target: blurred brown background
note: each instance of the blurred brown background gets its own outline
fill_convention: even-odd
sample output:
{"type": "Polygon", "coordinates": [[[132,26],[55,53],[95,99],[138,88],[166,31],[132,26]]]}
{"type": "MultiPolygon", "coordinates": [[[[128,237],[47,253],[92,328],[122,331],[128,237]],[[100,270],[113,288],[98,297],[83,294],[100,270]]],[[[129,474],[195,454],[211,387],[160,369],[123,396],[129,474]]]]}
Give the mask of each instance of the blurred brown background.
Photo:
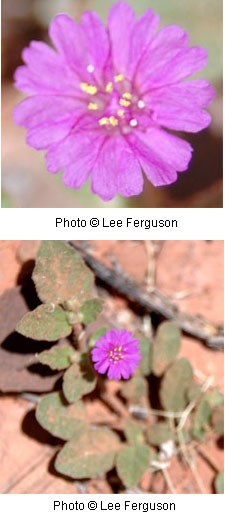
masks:
{"type": "Polygon", "coordinates": [[[191,142],[195,150],[189,171],[179,175],[178,182],[166,188],[154,188],[147,181],[144,193],[138,197],[131,199],[116,198],[112,202],[104,204],[100,198],[91,194],[89,183],[77,191],[66,188],[61,180],[61,175],[50,175],[45,168],[44,154],[27,147],[25,143],[25,130],[14,125],[12,118],[12,109],[24,96],[13,88],[13,74],[16,67],[21,64],[21,51],[33,39],[48,41],[47,29],[50,20],[58,12],[66,12],[78,20],[84,10],[95,9],[105,20],[109,8],[114,2],[109,0],[18,0],[2,0],[2,74],[3,78],[2,91],[2,119],[3,123],[2,144],[2,207],[109,207],[222,207],[222,0],[188,0],[128,0],[139,15],[150,6],[161,15],[163,25],[177,23],[190,32],[190,44],[206,46],[209,54],[209,63],[201,76],[208,78],[216,88],[217,96],[210,108],[213,118],[210,128],[196,135],[186,134],[185,138],[191,142]]]}

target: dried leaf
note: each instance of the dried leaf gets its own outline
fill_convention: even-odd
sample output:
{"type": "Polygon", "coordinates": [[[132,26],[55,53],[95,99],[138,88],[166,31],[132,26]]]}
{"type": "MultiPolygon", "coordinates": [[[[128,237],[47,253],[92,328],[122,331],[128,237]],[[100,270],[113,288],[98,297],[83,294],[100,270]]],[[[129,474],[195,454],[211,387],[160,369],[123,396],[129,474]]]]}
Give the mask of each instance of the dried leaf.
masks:
{"type": "Polygon", "coordinates": [[[93,289],[94,278],[92,273],[84,263],[82,258],[77,251],[62,241],[43,241],[37,255],[35,267],[32,277],[35,283],[36,289],[39,297],[43,303],[63,304],[69,300],[71,310],[77,311],[82,304],[91,297],[93,289]]]}
{"type": "Polygon", "coordinates": [[[32,311],[26,314],[17,325],[16,328],[17,332],[21,334],[26,337],[30,338],[34,340],[41,340],[54,341],[60,339],[58,338],[67,337],[71,333],[72,329],[70,325],[67,320],[66,312],[59,306],[54,306],[50,304],[42,304],[32,311]]]}
{"type": "Polygon", "coordinates": [[[70,366],[77,354],[71,346],[67,345],[68,346],[60,345],[55,345],[49,350],[44,351],[37,355],[38,360],[43,364],[48,365],[51,369],[56,370],[62,370],[67,368],[70,366]]]}
{"type": "Polygon", "coordinates": [[[84,324],[88,324],[96,321],[103,308],[103,302],[99,299],[95,298],[89,300],[85,302],[84,303],[79,310],[79,315],[80,321],[84,324]]]}
{"type": "Polygon", "coordinates": [[[158,329],[153,343],[152,360],[152,369],[153,373],[157,376],[161,376],[167,368],[170,363],[173,362],[179,351],[180,347],[181,337],[179,328],[172,322],[166,321],[161,323],[158,329]]]}
{"type": "Polygon", "coordinates": [[[140,444],[135,446],[127,446],[122,448],[118,453],[116,459],[116,467],[119,478],[120,478],[125,486],[129,488],[137,485],[145,471],[148,469],[150,461],[150,450],[148,446],[143,444],[140,444]]]}
{"type": "Polygon", "coordinates": [[[167,370],[162,380],[159,394],[161,403],[164,409],[170,411],[175,412],[180,411],[184,409],[187,403],[186,396],[186,392],[188,387],[193,379],[193,371],[188,359],[182,358],[173,363],[167,370]]]}
{"type": "Polygon", "coordinates": [[[65,373],[63,379],[63,392],[68,402],[74,402],[79,399],[84,395],[88,394],[94,390],[96,385],[97,380],[97,376],[89,362],[86,357],[80,364],[74,363],[65,373]]]}
{"type": "Polygon", "coordinates": [[[86,428],[85,419],[85,405],[80,401],[70,405],[68,405],[61,392],[56,393],[51,393],[43,397],[37,407],[36,413],[36,417],[41,426],[55,436],[65,440],[70,439],[74,434],[76,432],[82,433],[86,428]]]}
{"type": "Polygon", "coordinates": [[[59,453],[55,463],[55,467],[58,472],[73,478],[79,479],[95,477],[107,472],[114,466],[116,453],[120,447],[120,441],[116,434],[107,428],[91,428],[79,434],[79,440],[76,436],[67,443],[65,445],[59,453]]]}

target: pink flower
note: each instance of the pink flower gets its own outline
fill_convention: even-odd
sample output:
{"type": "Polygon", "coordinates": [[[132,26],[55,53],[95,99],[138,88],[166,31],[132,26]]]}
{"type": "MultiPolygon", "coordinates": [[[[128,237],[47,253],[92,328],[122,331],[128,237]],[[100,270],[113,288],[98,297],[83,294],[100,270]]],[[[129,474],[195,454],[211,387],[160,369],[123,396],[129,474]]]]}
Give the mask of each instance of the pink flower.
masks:
{"type": "Polygon", "coordinates": [[[94,363],[94,367],[99,373],[103,374],[107,372],[108,379],[114,379],[118,380],[122,378],[127,379],[134,373],[135,369],[138,365],[141,358],[139,345],[139,341],[133,338],[132,333],[123,329],[120,331],[113,329],[101,337],[99,339],[91,352],[94,363]]]}
{"type": "Polygon", "coordinates": [[[47,168],[53,173],[63,170],[64,183],[73,188],[80,188],[91,174],[91,190],[107,202],[117,194],[127,197],[140,194],[143,189],[143,171],[154,186],[170,184],[176,181],[177,173],[187,170],[193,150],[189,143],[167,132],[167,129],[174,131],[198,132],[210,125],[211,117],[204,109],[213,98],[214,90],[208,82],[202,79],[185,81],[189,77],[203,68],[208,60],[205,48],[188,46],[188,34],[176,24],[159,29],[160,18],[149,8],[138,20],[133,10],[127,3],[119,1],[110,10],[106,29],[95,12],[84,12],[80,25],[65,14],[58,14],[50,23],[49,34],[55,49],[41,42],[33,41],[23,52],[23,59],[26,65],[17,68],[15,75],[15,86],[29,96],[15,108],[14,117],[16,123],[28,129],[27,144],[36,149],[47,149],[47,168]]]}

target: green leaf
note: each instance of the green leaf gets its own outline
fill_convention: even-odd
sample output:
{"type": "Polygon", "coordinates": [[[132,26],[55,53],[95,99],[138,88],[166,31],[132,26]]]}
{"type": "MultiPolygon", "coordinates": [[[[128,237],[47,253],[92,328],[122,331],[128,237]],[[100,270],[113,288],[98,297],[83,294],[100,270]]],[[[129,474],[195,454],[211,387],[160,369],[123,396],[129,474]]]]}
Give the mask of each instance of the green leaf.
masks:
{"type": "Polygon", "coordinates": [[[139,368],[143,376],[149,376],[151,372],[152,362],[152,348],[150,339],[146,337],[142,336],[143,337],[138,337],[140,342],[140,347],[142,358],[140,362],[139,368]]]}
{"type": "Polygon", "coordinates": [[[202,395],[202,390],[201,385],[193,381],[187,389],[187,398],[188,402],[195,401],[199,400],[202,395]]]}
{"type": "Polygon", "coordinates": [[[159,394],[161,403],[164,409],[170,411],[175,412],[183,410],[187,404],[186,396],[186,392],[188,387],[193,379],[193,371],[188,359],[182,358],[173,363],[167,370],[164,375],[162,380],[159,394]]]}
{"type": "Polygon", "coordinates": [[[68,440],[73,436],[75,432],[82,432],[86,429],[85,418],[85,405],[80,401],[71,405],[68,405],[61,392],[51,393],[43,397],[37,407],[36,413],[36,417],[40,425],[45,429],[51,433],[51,434],[64,440],[68,440]]]}
{"type": "Polygon", "coordinates": [[[215,490],[217,494],[224,494],[224,472],[221,472],[216,475],[214,483],[215,485],[215,490]]]}
{"type": "Polygon", "coordinates": [[[65,242],[53,240],[54,241],[43,241],[37,255],[35,266],[32,277],[40,300],[44,303],[63,304],[69,300],[68,308],[72,311],[76,311],[80,308],[81,304],[90,298],[92,294],[94,281],[93,274],[85,264],[79,253],[65,242]]]}
{"type": "Polygon", "coordinates": [[[78,357],[78,353],[74,351],[72,347],[68,345],[67,346],[61,345],[55,345],[51,349],[42,352],[37,355],[38,360],[43,364],[48,365],[51,369],[56,370],[60,370],[68,368],[72,363],[74,358],[78,357]]]}
{"type": "Polygon", "coordinates": [[[170,363],[173,362],[179,351],[180,347],[181,337],[179,328],[172,322],[166,321],[161,323],[158,329],[153,343],[152,362],[152,369],[153,373],[157,376],[161,376],[164,372],[170,363]]]}
{"type": "Polygon", "coordinates": [[[129,419],[125,421],[124,428],[124,432],[129,444],[131,445],[142,444],[144,440],[143,430],[139,423],[132,420],[133,419],[129,419]]]}
{"type": "Polygon", "coordinates": [[[213,408],[220,405],[224,403],[224,395],[218,389],[214,389],[210,391],[207,391],[204,395],[205,400],[207,400],[208,404],[213,408]]]}
{"type": "Polygon", "coordinates": [[[79,311],[79,317],[82,323],[84,324],[88,324],[96,321],[103,308],[103,302],[99,299],[95,298],[87,301],[82,305],[79,311]]]}
{"type": "Polygon", "coordinates": [[[104,335],[104,334],[110,329],[105,326],[102,326],[94,332],[94,334],[90,337],[89,342],[89,347],[92,348],[94,347],[98,339],[104,335]]]}
{"type": "Polygon", "coordinates": [[[39,340],[54,341],[63,337],[67,337],[71,333],[72,329],[67,320],[66,313],[60,306],[54,306],[50,304],[46,305],[40,305],[34,310],[26,314],[17,325],[16,328],[17,332],[27,337],[35,340],[39,340]]]}
{"type": "Polygon", "coordinates": [[[65,373],[63,379],[63,392],[68,402],[74,402],[79,399],[84,395],[91,393],[95,389],[97,380],[97,375],[93,369],[91,364],[85,354],[86,359],[85,357],[80,364],[74,363],[65,373]]]}
{"type": "Polygon", "coordinates": [[[147,438],[148,442],[152,445],[159,446],[165,442],[169,441],[174,438],[173,437],[169,424],[165,422],[161,422],[150,425],[147,430],[147,438]]]}
{"type": "Polygon", "coordinates": [[[75,437],[66,443],[56,458],[55,467],[57,471],[72,478],[80,479],[87,478],[94,478],[107,472],[114,466],[116,453],[120,447],[120,441],[116,434],[107,428],[91,428],[80,434],[79,439],[75,437]]]}
{"type": "Polygon", "coordinates": [[[136,485],[140,480],[145,471],[147,470],[150,464],[150,451],[148,445],[140,444],[135,446],[127,446],[121,449],[118,453],[116,459],[116,467],[118,475],[126,487],[132,487],[136,485]]]}
{"type": "Polygon", "coordinates": [[[140,404],[140,400],[148,394],[148,387],[146,379],[140,376],[133,376],[130,380],[125,382],[121,388],[121,395],[129,401],[140,404]]]}
{"type": "Polygon", "coordinates": [[[224,435],[224,405],[219,405],[214,408],[211,419],[211,423],[215,431],[220,437],[224,435]]]}
{"type": "Polygon", "coordinates": [[[204,438],[206,427],[209,421],[211,414],[211,408],[206,400],[203,398],[198,405],[195,411],[193,427],[192,433],[195,438],[200,439],[204,438]]]}

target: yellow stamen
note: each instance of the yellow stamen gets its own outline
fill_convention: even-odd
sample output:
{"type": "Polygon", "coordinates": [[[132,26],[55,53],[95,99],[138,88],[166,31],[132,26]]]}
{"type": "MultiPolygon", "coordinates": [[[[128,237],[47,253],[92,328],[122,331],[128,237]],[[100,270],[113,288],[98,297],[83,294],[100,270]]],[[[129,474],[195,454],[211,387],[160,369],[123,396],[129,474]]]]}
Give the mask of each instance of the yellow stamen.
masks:
{"type": "Polygon", "coordinates": [[[118,119],[114,117],[116,116],[110,116],[109,119],[109,123],[114,127],[116,127],[118,124],[118,119]]]}
{"type": "Polygon", "coordinates": [[[120,110],[119,109],[117,113],[119,117],[123,117],[125,112],[125,110],[123,109],[120,110]]]}
{"type": "Polygon", "coordinates": [[[123,94],[122,97],[128,100],[131,100],[132,98],[132,94],[128,92],[127,92],[123,94]]]}
{"type": "Polygon", "coordinates": [[[115,82],[122,82],[124,79],[125,78],[123,74],[119,74],[114,77],[115,82]]]}
{"type": "Polygon", "coordinates": [[[90,102],[88,105],[88,109],[91,110],[97,110],[98,109],[98,105],[95,103],[90,102]]]}
{"type": "Polygon", "coordinates": [[[122,98],[119,100],[119,104],[124,107],[129,107],[131,104],[131,102],[122,98]]]}
{"type": "Polygon", "coordinates": [[[107,125],[109,123],[109,119],[106,117],[104,117],[99,120],[99,125],[102,126],[107,125]]]}
{"type": "Polygon", "coordinates": [[[113,90],[113,86],[112,82],[109,82],[106,87],[105,91],[109,93],[111,93],[113,90]]]}
{"type": "Polygon", "coordinates": [[[81,90],[88,94],[93,95],[95,95],[97,92],[98,91],[96,86],[88,84],[84,82],[83,82],[81,83],[80,84],[81,90]]]}

